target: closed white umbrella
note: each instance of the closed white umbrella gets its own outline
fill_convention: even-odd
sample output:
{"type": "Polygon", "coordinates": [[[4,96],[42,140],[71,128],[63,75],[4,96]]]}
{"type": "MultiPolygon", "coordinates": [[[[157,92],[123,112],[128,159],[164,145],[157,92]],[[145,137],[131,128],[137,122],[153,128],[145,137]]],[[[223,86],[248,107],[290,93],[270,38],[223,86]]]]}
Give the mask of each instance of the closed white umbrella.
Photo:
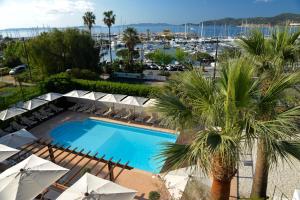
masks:
{"type": "Polygon", "coordinates": [[[79,98],[93,100],[97,100],[105,96],[106,94],[107,96],[107,93],[97,92],[92,92],[88,93],[84,95],[81,97],[79,98]]]}
{"type": "Polygon", "coordinates": [[[169,192],[174,199],[180,199],[187,185],[191,178],[195,178],[200,181],[204,184],[210,187],[211,181],[206,177],[198,170],[193,166],[189,166],[191,167],[182,168],[168,172],[168,173],[161,175],[162,178],[165,182],[165,184],[169,192]]]}
{"type": "Polygon", "coordinates": [[[0,199],[11,200],[31,200],[33,199],[66,173],[68,172],[68,169],[59,166],[47,160],[40,158],[35,155],[31,155],[31,156],[0,174],[0,199]]]}
{"type": "Polygon", "coordinates": [[[75,183],[58,197],[57,200],[93,200],[131,200],[135,197],[136,191],[126,188],[112,182],[95,176],[88,173],[87,173],[83,176],[75,183]]]}
{"type": "Polygon", "coordinates": [[[53,101],[57,99],[62,97],[62,94],[56,93],[49,93],[42,95],[36,98],[48,101],[53,101]]]}
{"type": "Polygon", "coordinates": [[[14,107],[10,107],[12,108],[9,108],[0,112],[0,120],[4,121],[8,119],[12,118],[26,112],[26,110],[20,108],[14,107]]]}
{"type": "Polygon", "coordinates": [[[31,133],[24,129],[22,129],[13,133],[11,133],[0,138],[0,144],[3,144],[14,148],[18,148],[21,147],[26,144],[30,143],[36,140],[37,140],[37,138],[31,134],[31,133]]]}
{"type": "Polygon", "coordinates": [[[63,95],[63,96],[68,97],[80,98],[81,97],[88,93],[89,93],[89,91],[79,90],[74,90],[70,92],[63,95]]]}
{"type": "Polygon", "coordinates": [[[18,150],[5,145],[1,144],[0,145],[0,162],[1,162],[12,156],[18,152],[20,151],[18,150]]]}
{"type": "Polygon", "coordinates": [[[120,102],[123,104],[135,106],[141,106],[149,99],[147,98],[141,97],[129,96],[127,97],[120,102]]]}
{"type": "Polygon", "coordinates": [[[48,101],[40,99],[31,99],[31,100],[24,102],[19,103],[18,102],[17,107],[28,110],[32,110],[48,103],[48,101]]]}

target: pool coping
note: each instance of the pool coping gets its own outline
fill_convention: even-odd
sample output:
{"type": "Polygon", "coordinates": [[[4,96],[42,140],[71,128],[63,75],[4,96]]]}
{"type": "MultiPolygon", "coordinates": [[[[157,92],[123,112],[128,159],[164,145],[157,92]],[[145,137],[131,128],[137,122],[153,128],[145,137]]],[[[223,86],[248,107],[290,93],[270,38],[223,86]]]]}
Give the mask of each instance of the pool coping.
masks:
{"type": "Polygon", "coordinates": [[[91,119],[101,121],[114,123],[118,124],[123,125],[134,127],[141,128],[145,129],[158,131],[165,132],[171,134],[173,134],[179,136],[178,131],[170,129],[164,128],[155,127],[151,126],[129,122],[121,121],[107,118],[97,117],[89,117],[89,119],[91,119]]]}

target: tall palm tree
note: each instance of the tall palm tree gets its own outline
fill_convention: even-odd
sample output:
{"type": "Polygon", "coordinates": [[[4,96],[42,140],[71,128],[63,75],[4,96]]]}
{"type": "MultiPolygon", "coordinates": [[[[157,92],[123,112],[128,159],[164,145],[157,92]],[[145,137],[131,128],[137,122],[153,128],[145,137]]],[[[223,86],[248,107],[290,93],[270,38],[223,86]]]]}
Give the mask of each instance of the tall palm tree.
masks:
{"type": "Polygon", "coordinates": [[[108,26],[109,32],[109,43],[110,57],[110,61],[112,64],[112,57],[111,42],[111,27],[114,23],[115,25],[116,15],[112,12],[114,11],[107,11],[102,14],[104,15],[103,22],[108,26]]]}
{"type": "Polygon", "coordinates": [[[213,181],[211,191],[212,198],[218,200],[225,200],[229,199],[231,181],[236,172],[240,153],[251,144],[251,137],[246,135],[244,129],[247,127],[248,115],[253,106],[252,103],[252,97],[255,92],[256,84],[253,78],[253,71],[247,60],[239,60],[237,61],[231,61],[222,71],[221,78],[216,82],[203,76],[201,71],[190,71],[176,76],[169,84],[162,93],[157,96],[157,102],[154,109],[159,112],[166,124],[172,125],[181,130],[192,129],[195,136],[191,144],[166,144],[160,155],[164,159],[166,169],[169,170],[181,167],[187,164],[192,165],[196,165],[206,173],[213,177],[213,181]]]}
{"type": "Polygon", "coordinates": [[[91,35],[91,30],[93,26],[95,23],[96,18],[93,12],[88,11],[87,13],[86,11],[83,17],[84,25],[85,25],[87,26],[90,33],[91,35]]]}
{"type": "Polygon", "coordinates": [[[132,64],[133,62],[133,55],[134,49],[137,44],[141,42],[140,38],[139,37],[138,33],[136,29],[131,27],[129,27],[125,30],[124,31],[123,36],[123,40],[125,43],[128,49],[129,57],[129,63],[132,64]]]}
{"type": "Polygon", "coordinates": [[[299,51],[299,45],[296,40],[299,36],[300,32],[291,34],[287,29],[282,31],[276,30],[272,35],[271,39],[266,39],[261,31],[256,30],[250,34],[249,38],[241,38],[239,45],[247,56],[252,56],[256,62],[257,75],[265,77],[260,87],[260,95],[256,98],[257,102],[255,121],[257,124],[252,126],[258,134],[258,143],[255,174],[252,189],[251,196],[254,197],[266,198],[267,194],[268,173],[270,166],[278,161],[277,156],[291,154],[299,160],[300,156],[296,143],[299,141],[296,134],[291,135],[291,132],[298,133],[295,131],[296,123],[295,119],[299,118],[299,114],[298,107],[291,107],[283,108],[282,105],[286,100],[283,94],[292,89],[300,80],[299,73],[286,74],[282,74],[287,63],[295,61],[297,51],[299,51]],[[280,117],[289,112],[294,110],[293,114],[285,119],[288,126],[274,126],[266,128],[261,128],[260,125],[269,122],[281,121],[280,117]],[[281,133],[280,137],[277,135],[281,133]]]}

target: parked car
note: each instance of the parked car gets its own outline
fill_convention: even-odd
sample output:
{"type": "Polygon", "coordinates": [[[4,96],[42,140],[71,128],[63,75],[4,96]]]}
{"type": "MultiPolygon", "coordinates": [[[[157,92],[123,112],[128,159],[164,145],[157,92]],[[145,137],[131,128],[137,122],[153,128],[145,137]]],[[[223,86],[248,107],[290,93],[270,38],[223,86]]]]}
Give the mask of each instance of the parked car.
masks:
{"type": "Polygon", "coordinates": [[[20,73],[26,70],[26,65],[19,65],[19,66],[12,68],[9,72],[10,75],[15,75],[20,73]]]}

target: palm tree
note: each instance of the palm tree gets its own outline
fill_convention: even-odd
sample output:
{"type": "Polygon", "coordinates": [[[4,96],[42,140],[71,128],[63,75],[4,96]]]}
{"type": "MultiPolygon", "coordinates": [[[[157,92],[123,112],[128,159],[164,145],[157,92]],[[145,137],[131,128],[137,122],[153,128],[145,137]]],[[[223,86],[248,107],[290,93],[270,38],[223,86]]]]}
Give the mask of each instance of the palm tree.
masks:
{"type": "MultiPolygon", "coordinates": [[[[157,102],[154,109],[159,112],[165,123],[173,126],[181,130],[192,130],[195,136],[190,144],[166,144],[163,149],[160,155],[165,160],[165,169],[169,170],[187,165],[197,165],[197,167],[213,177],[213,181],[211,191],[212,199],[221,200],[225,200],[229,199],[231,181],[236,172],[240,154],[245,149],[250,146],[252,140],[250,136],[244,134],[249,132],[243,130],[247,127],[248,115],[253,106],[252,103],[252,97],[255,92],[255,82],[253,78],[253,71],[249,61],[240,59],[236,61],[230,61],[227,67],[222,70],[221,78],[214,81],[203,76],[201,70],[185,72],[176,76],[169,84],[162,93],[157,96],[157,102]]],[[[180,134],[186,134],[185,132],[180,134]]]]}
{"type": "Polygon", "coordinates": [[[125,43],[128,49],[129,57],[129,63],[132,64],[133,62],[133,55],[134,49],[137,44],[141,42],[136,29],[131,27],[129,27],[125,30],[124,31],[123,36],[123,40],[125,43]]]}
{"type": "Polygon", "coordinates": [[[258,143],[255,174],[252,189],[251,196],[254,197],[266,198],[267,194],[268,173],[271,165],[277,162],[280,156],[285,158],[290,154],[298,159],[300,158],[300,151],[297,150],[299,141],[296,134],[290,133],[297,133],[296,128],[296,123],[295,119],[299,118],[299,112],[298,107],[293,106],[283,107],[286,101],[285,93],[294,88],[296,84],[300,81],[299,73],[295,73],[281,74],[285,71],[284,67],[290,62],[294,62],[296,57],[296,52],[299,51],[299,46],[296,41],[300,33],[296,33],[290,34],[286,28],[285,30],[281,31],[276,30],[272,35],[271,39],[265,39],[263,33],[257,30],[251,33],[248,38],[241,38],[239,43],[244,52],[247,56],[252,56],[256,62],[257,75],[265,77],[260,87],[260,95],[256,98],[257,102],[255,121],[253,128],[258,134],[258,143]],[[282,122],[281,117],[290,112],[294,115],[287,115],[283,124],[279,126],[264,127],[265,123],[282,122]]]}
{"type": "Polygon", "coordinates": [[[112,64],[112,58],[111,43],[111,27],[114,23],[115,24],[116,15],[112,12],[114,11],[107,11],[102,14],[104,15],[103,22],[108,26],[109,32],[109,43],[110,57],[110,61],[112,64]]]}
{"type": "Polygon", "coordinates": [[[85,25],[87,26],[90,33],[91,35],[91,30],[93,26],[95,23],[96,18],[93,12],[87,11],[89,12],[85,12],[84,17],[83,15],[84,25],[85,25]]]}

